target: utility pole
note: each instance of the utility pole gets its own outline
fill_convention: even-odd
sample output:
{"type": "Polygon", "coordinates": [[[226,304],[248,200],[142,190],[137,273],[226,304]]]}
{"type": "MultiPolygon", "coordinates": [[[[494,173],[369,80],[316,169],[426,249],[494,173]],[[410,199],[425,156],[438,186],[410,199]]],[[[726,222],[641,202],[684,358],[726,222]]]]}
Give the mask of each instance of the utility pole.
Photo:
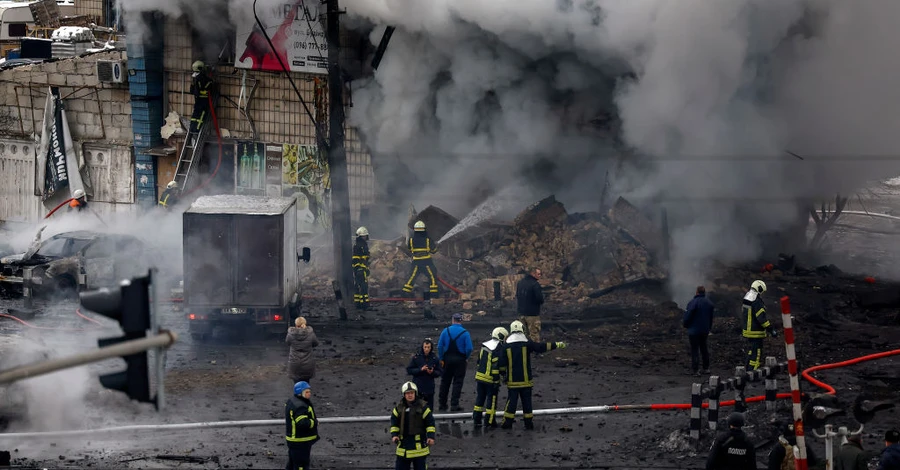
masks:
{"type": "Polygon", "coordinates": [[[351,225],[347,160],[346,156],[344,127],[345,121],[343,80],[340,62],[341,44],[340,17],[341,13],[338,0],[326,0],[327,7],[326,32],[328,48],[329,128],[329,144],[328,159],[331,183],[331,199],[332,225],[336,279],[339,283],[344,297],[348,295],[353,284],[352,269],[351,225]]]}

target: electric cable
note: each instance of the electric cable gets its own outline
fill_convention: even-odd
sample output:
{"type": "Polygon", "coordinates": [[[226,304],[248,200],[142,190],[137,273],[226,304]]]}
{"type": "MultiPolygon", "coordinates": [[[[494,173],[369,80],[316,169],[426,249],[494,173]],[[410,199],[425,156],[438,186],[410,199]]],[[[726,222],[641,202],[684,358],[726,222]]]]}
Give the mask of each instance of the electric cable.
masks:
{"type": "MultiPolygon", "coordinates": [[[[315,118],[290,74],[289,70],[278,53],[265,27],[262,23],[256,11],[257,0],[253,1],[253,12],[254,18],[262,33],[270,47],[273,55],[275,56],[297,96],[307,116],[314,125],[316,135],[316,139],[321,149],[329,151],[330,149],[320,124],[315,118]]],[[[303,2],[299,0],[298,4],[303,2]]]]}

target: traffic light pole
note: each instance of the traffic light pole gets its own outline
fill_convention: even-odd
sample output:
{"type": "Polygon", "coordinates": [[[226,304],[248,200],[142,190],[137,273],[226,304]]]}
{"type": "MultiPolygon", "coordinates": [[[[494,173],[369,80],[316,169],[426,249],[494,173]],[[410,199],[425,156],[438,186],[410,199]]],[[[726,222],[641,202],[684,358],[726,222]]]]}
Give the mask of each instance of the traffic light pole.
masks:
{"type": "Polygon", "coordinates": [[[344,87],[340,59],[341,52],[340,11],[338,0],[327,0],[326,34],[328,45],[329,132],[329,144],[328,159],[331,184],[331,197],[332,229],[336,278],[340,284],[342,293],[346,296],[353,286],[351,238],[352,234],[350,210],[348,167],[345,144],[345,132],[344,87]]]}
{"type": "Polygon", "coordinates": [[[140,353],[155,348],[167,348],[177,340],[177,334],[170,331],[165,331],[154,336],[120,343],[115,345],[102,348],[86,353],[69,357],[50,360],[21,366],[0,372],[0,384],[5,384],[50,373],[56,371],[88,364],[112,358],[140,353]]]}

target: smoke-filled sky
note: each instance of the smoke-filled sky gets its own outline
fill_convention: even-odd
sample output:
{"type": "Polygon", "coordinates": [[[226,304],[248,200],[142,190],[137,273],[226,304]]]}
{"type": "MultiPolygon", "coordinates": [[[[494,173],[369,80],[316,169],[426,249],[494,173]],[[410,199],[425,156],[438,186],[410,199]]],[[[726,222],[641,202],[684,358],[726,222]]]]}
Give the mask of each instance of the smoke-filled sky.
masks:
{"type": "Polygon", "coordinates": [[[705,258],[748,259],[759,253],[758,235],[796,219],[801,198],[825,196],[854,190],[867,181],[900,173],[895,158],[900,142],[897,105],[900,101],[900,57],[893,52],[900,43],[900,31],[893,26],[900,4],[891,0],[730,0],[726,1],[688,0],[342,0],[350,15],[380,25],[370,36],[373,43],[379,42],[384,24],[398,27],[374,79],[355,82],[351,122],[359,127],[376,157],[399,154],[428,185],[418,204],[436,203],[462,217],[487,180],[494,191],[515,184],[538,188],[536,195],[553,190],[571,209],[596,210],[607,171],[614,192],[644,206],[654,202],[668,208],[674,228],[674,275],[689,285],[703,278],[692,266],[705,258]],[[610,137],[588,125],[594,117],[620,123],[621,148],[613,150],[610,137]],[[802,161],[785,153],[786,149],[806,157],[802,161]],[[624,157],[621,147],[643,158],[624,157]]]}
{"type": "MultiPolygon", "coordinates": [[[[709,258],[748,259],[760,254],[760,235],[797,220],[805,200],[852,191],[869,181],[900,174],[894,155],[900,144],[896,107],[900,77],[900,31],[894,27],[900,6],[895,0],[725,0],[427,0],[341,0],[346,25],[376,25],[369,38],[376,45],[386,25],[398,27],[374,78],[354,81],[349,120],[360,130],[373,155],[379,187],[402,208],[397,221],[404,219],[407,202],[421,209],[432,202],[461,218],[493,192],[517,196],[508,209],[514,213],[540,197],[554,192],[571,210],[597,210],[608,179],[611,197],[622,196],[654,213],[665,206],[674,229],[673,274],[689,284],[703,279],[692,266],[709,258]],[[804,161],[786,154],[786,149],[803,156],[804,161]]],[[[208,11],[227,12],[232,20],[250,15],[250,0],[119,0],[131,11],[157,9],[171,15],[187,14],[200,32],[213,36],[225,15],[209,16],[208,11]]],[[[262,6],[277,0],[260,0],[262,6]]]]}

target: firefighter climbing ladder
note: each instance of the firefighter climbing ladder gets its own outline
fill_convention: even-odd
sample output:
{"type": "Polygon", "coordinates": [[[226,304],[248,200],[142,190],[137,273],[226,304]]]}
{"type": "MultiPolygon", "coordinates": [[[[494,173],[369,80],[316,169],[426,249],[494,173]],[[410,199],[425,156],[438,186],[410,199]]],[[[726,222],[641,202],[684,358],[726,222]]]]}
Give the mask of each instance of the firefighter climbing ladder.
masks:
{"type": "Polygon", "coordinates": [[[210,121],[206,120],[197,132],[190,132],[190,127],[181,150],[178,162],[176,166],[175,175],[173,180],[177,183],[179,188],[184,192],[195,168],[195,164],[201,156],[205,141],[211,127],[210,121]]]}

